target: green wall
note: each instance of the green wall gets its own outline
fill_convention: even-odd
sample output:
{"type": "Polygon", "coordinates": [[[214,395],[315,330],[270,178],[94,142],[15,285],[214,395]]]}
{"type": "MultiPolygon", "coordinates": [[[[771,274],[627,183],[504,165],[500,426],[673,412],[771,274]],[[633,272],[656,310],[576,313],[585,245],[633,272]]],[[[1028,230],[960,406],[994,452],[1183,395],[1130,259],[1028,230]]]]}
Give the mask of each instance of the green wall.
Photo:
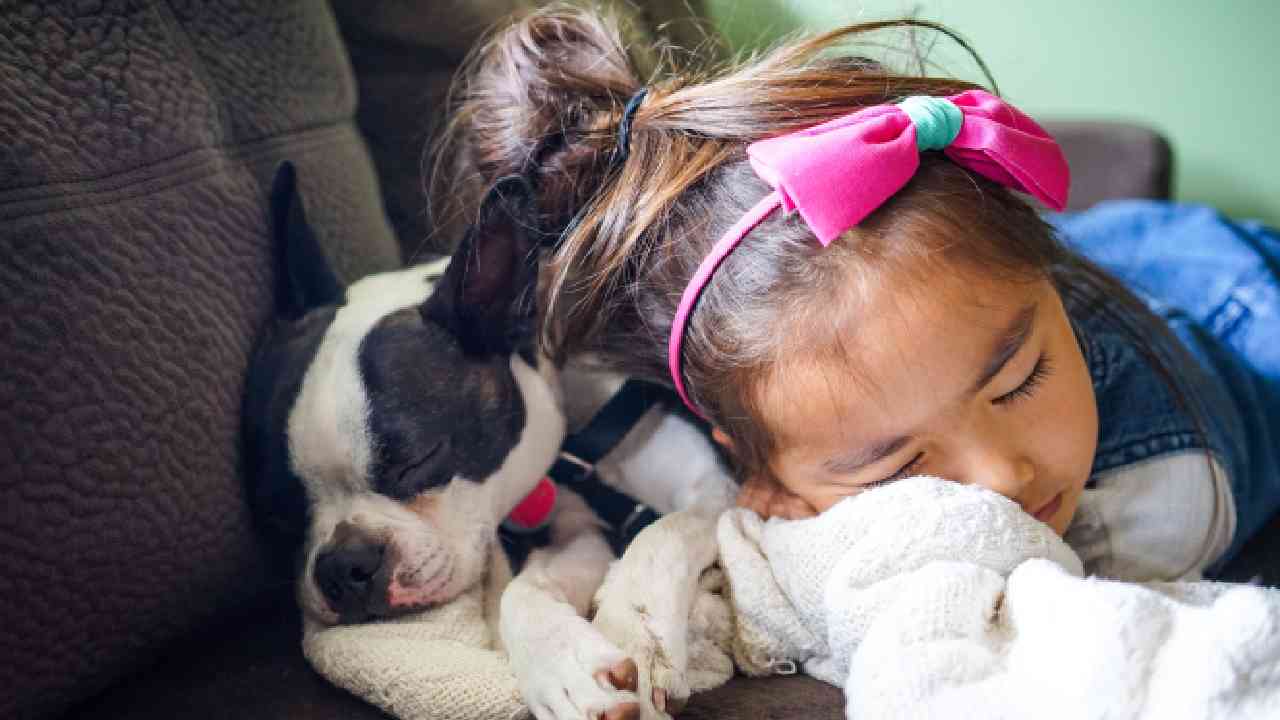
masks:
{"type": "Polygon", "coordinates": [[[761,46],[794,29],[828,29],[845,23],[909,15],[944,22],[969,39],[990,67],[1003,95],[1034,116],[1131,120],[1154,126],[1172,141],[1175,157],[1174,194],[1180,200],[1213,204],[1236,218],[1260,218],[1280,228],[1280,0],[1228,0],[1221,2],[1178,0],[1034,0],[1000,2],[995,0],[869,0],[865,2],[825,2],[821,0],[707,0],[714,21],[737,49],[761,46]]]}

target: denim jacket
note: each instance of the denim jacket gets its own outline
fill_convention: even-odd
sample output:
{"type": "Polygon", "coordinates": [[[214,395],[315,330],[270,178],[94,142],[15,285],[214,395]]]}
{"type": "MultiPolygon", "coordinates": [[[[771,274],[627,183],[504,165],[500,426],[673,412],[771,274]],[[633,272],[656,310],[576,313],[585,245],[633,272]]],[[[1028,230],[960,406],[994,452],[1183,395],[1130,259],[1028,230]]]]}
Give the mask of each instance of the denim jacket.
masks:
{"type": "MultiPolygon", "coordinates": [[[[1234,224],[1208,208],[1143,201],[1107,203],[1087,212],[1051,219],[1066,244],[1108,270],[1146,301],[1188,352],[1187,362],[1172,361],[1187,403],[1181,402],[1125,329],[1126,317],[1104,302],[1100,312],[1073,312],[1072,319],[1093,380],[1099,415],[1099,437],[1090,486],[1154,458],[1207,449],[1229,482],[1234,534],[1210,571],[1227,561],[1280,507],[1280,335],[1280,235],[1256,223],[1234,224]]],[[[1168,508],[1151,508],[1146,516],[1156,518],[1168,508]]]]}

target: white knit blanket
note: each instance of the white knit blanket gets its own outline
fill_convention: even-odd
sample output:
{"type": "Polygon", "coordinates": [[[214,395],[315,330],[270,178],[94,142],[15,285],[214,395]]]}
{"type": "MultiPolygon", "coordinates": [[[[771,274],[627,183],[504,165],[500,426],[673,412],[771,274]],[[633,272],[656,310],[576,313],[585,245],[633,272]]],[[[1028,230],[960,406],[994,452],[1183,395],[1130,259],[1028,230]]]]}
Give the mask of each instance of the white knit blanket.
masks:
{"type": "Polygon", "coordinates": [[[816,518],[798,521],[763,520],[747,510],[728,511],[717,527],[722,563],[730,584],[737,617],[736,661],[748,673],[767,674],[781,659],[799,662],[807,674],[845,688],[848,718],[1116,718],[1280,718],[1280,591],[1213,583],[1123,583],[1083,577],[1079,560],[1054,532],[996,493],[930,478],[913,478],[845,500],[816,518]]]}
{"type": "Polygon", "coordinates": [[[496,648],[495,630],[485,619],[494,616],[498,594],[510,576],[501,552],[496,552],[489,578],[455,600],[424,612],[389,620],[354,625],[324,626],[311,622],[304,623],[303,652],[314,668],[328,680],[403,720],[511,720],[530,717],[505,654],[496,648]]]}

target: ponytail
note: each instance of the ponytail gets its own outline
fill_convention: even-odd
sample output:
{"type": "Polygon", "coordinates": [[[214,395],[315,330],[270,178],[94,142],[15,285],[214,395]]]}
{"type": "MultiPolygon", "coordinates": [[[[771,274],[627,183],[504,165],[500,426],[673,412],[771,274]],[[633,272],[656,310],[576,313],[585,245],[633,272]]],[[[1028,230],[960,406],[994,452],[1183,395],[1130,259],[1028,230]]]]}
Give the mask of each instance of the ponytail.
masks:
{"type": "Polygon", "coordinates": [[[504,176],[523,175],[537,191],[537,216],[527,219],[545,232],[559,233],[603,181],[616,143],[616,131],[627,100],[644,85],[639,65],[627,51],[620,22],[562,5],[552,5],[496,28],[466,57],[450,94],[451,120],[433,150],[434,162],[430,192],[433,213],[449,229],[470,222],[479,210],[477,203],[487,188],[504,176]]]}

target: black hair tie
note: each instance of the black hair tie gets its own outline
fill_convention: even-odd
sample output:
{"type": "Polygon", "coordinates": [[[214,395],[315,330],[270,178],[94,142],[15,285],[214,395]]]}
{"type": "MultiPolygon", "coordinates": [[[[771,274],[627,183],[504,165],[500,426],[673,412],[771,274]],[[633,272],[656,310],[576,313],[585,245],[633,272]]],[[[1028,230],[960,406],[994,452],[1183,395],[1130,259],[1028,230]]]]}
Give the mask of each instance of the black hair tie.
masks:
{"type": "Polygon", "coordinates": [[[634,116],[649,91],[647,85],[635,92],[628,101],[625,107],[618,131],[618,139],[612,163],[614,167],[619,167],[625,162],[629,155],[630,136],[634,116]]]}

